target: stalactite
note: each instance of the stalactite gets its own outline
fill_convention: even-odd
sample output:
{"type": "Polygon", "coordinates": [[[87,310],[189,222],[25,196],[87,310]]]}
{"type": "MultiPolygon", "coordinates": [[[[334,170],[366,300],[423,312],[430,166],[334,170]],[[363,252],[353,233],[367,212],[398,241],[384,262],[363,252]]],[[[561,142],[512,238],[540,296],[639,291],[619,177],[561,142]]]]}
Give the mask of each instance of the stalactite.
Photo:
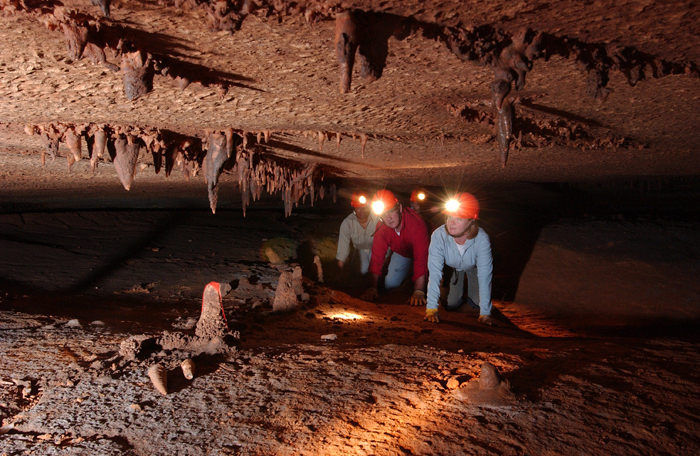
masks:
{"type": "Polygon", "coordinates": [[[126,136],[120,133],[115,141],[116,155],[114,159],[114,166],[118,177],[124,188],[128,191],[132,185],[137,162],[139,156],[140,148],[139,139],[131,135],[126,136]]]}
{"type": "Polygon", "coordinates": [[[204,175],[207,186],[210,205],[212,213],[216,213],[216,209],[218,200],[218,179],[224,164],[229,157],[227,151],[229,142],[226,134],[218,132],[210,132],[207,137],[207,152],[203,163],[204,175]]]}
{"type": "Polygon", "coordinates": [[[100,7],[105,17],[110,17],[110,6],[111,0],[91,0],[92,4],[100,7]]]}
{"type": "Polygon", "coordinates": [[[67,156],[68,166],[69,170],[71,169],[74,163],[81,160],[81,138],[77,132],[73,128],[69,128],[64,132],[63,138],[70,152],[67,156]]]}
{"type": "Polygon", "coordinates": [[[364,133],[360,135],[361,141],[361,155],[364,160],[365,157],[365,150],[368,138],[367,134],[364,134],[364,133]]]}
{"type": "MultiPolygon", "coordinates": [[[[259,201],[264,193],[273,194],[280,193],[285,203],[285,214],[289,215],[294,207],[302,203],[313,203],[325,196],[324,171],[316,164],[304,166],[300,163],[271,155],[249,135],[246,149],[242,143],[246,133],[229,128],[222,131],[206,131],[203,139],[170,131],[147,127],[91,123],[80,124],[56,122],[44,125],[27,125],[24,132],[30,135],[40,134],[45,146],[42,152],[42,164],[47,153],[55,158],[60,139],[64,141],[71,151],[67,156],[70,163],[80,159],[80,137],[85,136],[90,155],[91,169],[95,169],[106,148],[114,164],[115,170],[124,188],[130,190],[138,162],[144,149],[152,154],[154,170],[157,174],[164,159],[167,178],[175,167],[181,168],[186,179],[195,176],[202,164],[210,198],[210,206],[215,212],[218,196],[217,190],[221,172],[225,169],[226,162],[236,150],[235,166],[227,168],[237,176],[244,214],[251,202],[259,201]]],[[[327,139],[329,133],[321,132],[327,139]]],[[[141,168],[147,167],[147,163],[142,163],[141,168]]]]}
{"type": "Polygon", "coordinates": [[[498,137],[499,150],[500,154],[501,166],[505,168],[508,157],[510,144],[512,138],[513,128],[513,103],[509,101],[502,105],[501,109],[498,110],[498,123],[497,127],[498,131],[497,137],[498,137]]]}
{"type": "Polygon", "coordinates": [[[122,57],[121,67],[123,74],[124,93],[128,100],[134,100],[139,97],[144,95],[152,90],[153,72],[151,65],[151,59],[150,55],[144,56],[140,50],[135,52],[124,54],[122,57]]]}
{"type": "Polygon", "coordinates": [[[62,22],[61,25],[66,40],[66,44],[69,58],[73,60],[79,60],[82,56],[87,43],[88,33],[88,29],[75,23],[62,22]]]}
{"type": "Polygon", "coordinates": [[[319,152],[323,152],[323,144],[327,138],[326,137],[326,133],[321,131],[320,130],[317,134],[318,138],[319,150],[319,152]]]}
{"type": "Polygon", "coordinates": [[[350,89],[352,77],[352,72],[355,60],[356,51],[359,45],[358,25],[353,13],[349,11],[337,13],[335,24],[335,51],[339,66],[339,89],[340,93],[347,93],[350,89]]]}

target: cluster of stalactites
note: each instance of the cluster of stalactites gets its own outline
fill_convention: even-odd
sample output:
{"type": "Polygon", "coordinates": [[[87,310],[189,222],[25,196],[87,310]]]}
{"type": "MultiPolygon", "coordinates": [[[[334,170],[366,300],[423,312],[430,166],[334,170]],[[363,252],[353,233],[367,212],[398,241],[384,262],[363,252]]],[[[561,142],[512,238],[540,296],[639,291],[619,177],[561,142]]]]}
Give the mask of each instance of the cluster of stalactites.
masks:
{"type": "MultiPolygon", "coordinates": [[[[224,170],[228,170],[236,178],[241,196],[241,202],[244,215],[248,206],[253,202],[259,200],[263,193],[271,195],[279,193],[284,203],[285,216],[290,216],[293,207],[301,203],[314,203],[325,196],[324,173],[316,164],[303,164],[289,160],[284,160],[266,153],[260,145],[260,141],[263,137],[269,140],[269,132],[262,132],[256,137],[247,132],[234,133],[232,129],[220,131],[206,131],[204,144],[206,152],[203,162],[204,177],[207,183],[211,211],[215,213],[218,200],[218,189],[219,177],[224,170]]],[[[331,185],[331,191],[335,186],[331,185]]]]}
{"type": "MultiPolygon", "coordinates": [[[[218,200],[219,179],[222,172],[227,172],[236,177],[241,196],[244,215],[251,202],[259,200],[263,194],[280,194],[284,203],[285,216],[290,215],[293,207],[301,203],[313,203],[325,197],[324,170],[315,164],[306,164],[273,156],[264,150],[261,143],[269,141],[270,131],[261,131],[257,135],[242,131],[235,131],[231,128],[220,131],[205,130],[203,138],[155,128],[91,123],[77,124],[56,122],[42,125],[27,125],[24,130],[27,134],[41,136],[44,146],[40,155],[44,165],[47,153],[54,160],[58,154],[60,143],[64,143],[69,151],[66,155],[69,172],[74,163],[84,158],[82,143],[85,143],[93,174],[100,161],[112,160],[118,177],[126,191],[131,188],[139,159],[150,153],[153,159],[153,167],[157,175],[165,164],[166,177],[177,167],[188,180],[202,169],[207,185],[211,210],[215,213],[218,200]]],[[[330,189],[333,195],[335,186],[331,185],[330,189]]]]}
{"type": "Polygon", "coordinates": [[[121,183],[126,190],[130,189],[133,182],[139,157],[149,153],[153,156],[153,163],[156,174],[160,171],[164,163],[168,177],[174,167],[179,167],[187,178],[195,175],[199,168],[197,160],[198,151],[201,151],[201,144],[197,147],[197,139],[154,128],[93,123],[78,124],[58,122],[40,125],[27,125],[24,130],[28,134],[41,136],[44,146],[41,153],[42,165],[45,164],[46,154],[55,160],[61,142],[70,150],[66,156],[69,172],[75,162],[80,161],[84,156],[82,143],[85,143],[91,168],[94,173],[100,161],[112,160],[121,183]]]}
{"type": "Polygon", "coordinates": [[[512,98],[508,97],[514,83],[517,91],[523,90],[525,83],[526,74],[532,67],[532,63],[538,55],[542,39],[542,34],[534,35],[530,30],[524,29],[514,36],[511,44],[502,50],[495,64],[494,74],[495,78],[492,84],[493,105],[497,113],[497,134],[500,160],[502,167],[506,166],[511,141],[513,140],[513,127],[514,115],[512,98]]]}
{"type": "MultiPolygon", "coordinates": [[[[226,95],[232,82],[211,75],[206,68],[178,60],[166,55],[158,55],[139,48],[128,39],[128,28],[92,15],[64,7],[60,2],[43,2],[31,3],[20,0],[0,0],[0,10],[11,12],[22,12],[34,17],[52,31],[59,31],[63,33],[66,44],[68,57],[72,61],[77,61],[86,56],[93,64],[100,64],[112,71],[122,71],[124,95],[129,100],[134,100],[153,90],[153,78],[156,73],[172,80],[177,87],[183,90],[192,82],[197,82],[205,86],[214,87],[222,98],[226,95]]],[[[109,10],[109,2],[93,1],[105,11],[104,6],[109,10]]]]}

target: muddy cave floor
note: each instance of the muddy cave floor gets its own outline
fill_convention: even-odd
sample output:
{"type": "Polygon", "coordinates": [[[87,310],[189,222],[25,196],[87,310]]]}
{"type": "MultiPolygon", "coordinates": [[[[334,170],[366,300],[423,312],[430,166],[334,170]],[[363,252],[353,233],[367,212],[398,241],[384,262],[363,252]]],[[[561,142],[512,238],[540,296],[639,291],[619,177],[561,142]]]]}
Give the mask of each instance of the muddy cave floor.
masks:
{"type": "MultiPolygon", "coordinates": [[[[243,219],[239,209],[223,207],[215,217],[201,208],[133,208],[76,206],[57,200],[42,207],[7,203],[0,217],[0,454],[665,454],[697,454],[700,449],[697,321],[700,314],[697,221],[670,218],[544,214],[506,197],[513,189],[488,199],[483,219],[493,243],[495,260],[494,302],[499,314],[498,328],[479,326],[475,311],[442,312],[439,325],[423,322],[423,310],[407,306],[408,289],[395,292],[372,304],[358,299],[358,288],[332,268],[337,229],[346,211],[327,207],[301,210],[284,220],[280,209],[258,205],[243,219]],[[132,335],[180,331],[188,333],[200,310],[202,288],[210,281],[231,282],[234,288],[223,301],[231,327],[241,332],[237,349],[229,354],[196,356],[198,374],[188,383],[177,368],[178,354],[154,351],[144,359],[129,361],[118,358],[119,343],[132,335]],[[280,272],[262,253],[267,248],[305,268],[304,288],[312,298],[292,312],[272,313],[269,302],[280,272]],[[495,364],[509,383],[512,394],[486,398],[473,388],[484,360],[495,364]],[[162,396],[152,387],[145,370],[156,360],[167,364],[170,394],[162,396]],[[308,260],[314,252],[323,258],[325,283],[318,283],[308,260]],[[362,317],[353,321],[336,317],[345,312],[362,317]],[[324,334],[337,334],[336,341],[321,341],[324,334]]],[[[543,208],[562,196],[528,186],[516,193],[530,192],[543,208]]]]}

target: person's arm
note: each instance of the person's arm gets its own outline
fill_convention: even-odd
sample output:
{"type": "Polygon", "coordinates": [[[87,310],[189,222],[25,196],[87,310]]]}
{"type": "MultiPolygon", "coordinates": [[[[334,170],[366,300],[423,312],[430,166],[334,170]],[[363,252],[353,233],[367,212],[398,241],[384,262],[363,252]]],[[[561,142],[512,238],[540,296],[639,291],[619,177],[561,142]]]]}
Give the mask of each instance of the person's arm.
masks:
{"type": "Polygon", "coordinates": [[[420,291],[425,292],[426,282],[426,276],[425,274],[416,279],[414,283],[414,291],[420,291]]]}
{"type": "Polygon", "coordinates": [[[445,228],[441,226],[433,232],[430,243],[427,262],[427,266],[429,273],[427,291],[427,301],[426,308],[432,310],[437,310],[440,293],[440,283],[442,279],[445,255],[444,248],[444,239],[439,231],[445,228]]]}
{"type": "Polygon", "coordinates": [[[341,224],[339,232],[338,243],[336,258],[338,262],[338,266],[342,268],[348,257],[350,252],[350,226],[348,219],[345,219],[341,224]]]}
{"type": "Polygon", "coordinates": [[[415,232],[412,238],[414,263],[413,266],[413,272],[414,290],[425,291],[425,282],[428,271],[427,263],[428,259],[430,239],[425,222],[417,216],[416,217],[415,232]]]}
{"type": "Polygon", "coordinates": [[[482,231],[483,235],[478,240],[476,244],[476,257],[477,277],[479,285],[480,315],[490,315],[492,306],[491,298],[492,284],[493,266],[492,251],[489,237],[486,233],[482,231]]]}
{"type": "Polygon", "coordinates": [[[380,274],[381,276],[382,269],[387,251],[389,247],[388,241],[386,237],[385,229],[385,225],[378,226],[373,239],[371,257],[369,271],[372,275],[374,279],[375,275],[377,281],[380,274]]]}
{"type": "Polygon", "coordinates": [[[372,286],[365,291],[360,298],[370,301],[376,300],[378,296],[378,282],[383,266],[385,257],[389,246],[380,225],[374,235],[372,246],[372,251],[369,269],[372,280],[372,286]]]}

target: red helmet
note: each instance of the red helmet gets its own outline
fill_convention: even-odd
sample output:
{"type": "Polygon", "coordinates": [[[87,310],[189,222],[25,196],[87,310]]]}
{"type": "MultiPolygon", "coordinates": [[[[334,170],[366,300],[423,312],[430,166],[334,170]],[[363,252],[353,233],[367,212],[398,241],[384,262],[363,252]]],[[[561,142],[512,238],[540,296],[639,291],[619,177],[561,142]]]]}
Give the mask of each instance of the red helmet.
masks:
{"type": "Polygon", "coordinates": [[[478,219],[479,212],[480,208],[477,200],[471,193],[461,192],[463,193],[458,193],[446,202],[443,213],[454,217],[469,219],[478,219]]]}
{"type": "Polygon", "coordinates": [[[367,197],[364,193],[353,193],[351,197],[351,206],[354,208],[362,207],[366,206],[369,202],[368,198],[367,197]]]}
{"type": "Polygon", "coordinates": [[[427,192],[423,189],[415,189],[412,193],[410,197],[410,201],[413,202],[421,203],[425,201],[427,197],[427,192]]]}
{"type": "Polygon", "coordinates": [[[377,215],[381,215],[387,211],[393,208],[398,204],[398,200],[394,194],[391,191],[384,189],[377,191],[373,198],[371,207],[373,212],[377,215]]]}

